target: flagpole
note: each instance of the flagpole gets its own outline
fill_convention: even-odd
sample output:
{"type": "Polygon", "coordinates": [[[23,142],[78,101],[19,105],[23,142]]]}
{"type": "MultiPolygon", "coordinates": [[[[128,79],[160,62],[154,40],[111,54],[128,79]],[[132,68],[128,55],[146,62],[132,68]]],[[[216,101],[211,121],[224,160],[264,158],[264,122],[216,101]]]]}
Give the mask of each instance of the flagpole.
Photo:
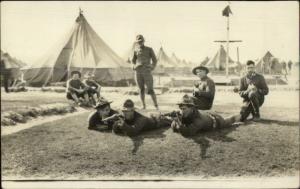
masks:
{"type": "Polygon", "coordinates": [[[227,51],[226,56],[226,76],[228,79],[228,71],[229,57],[229,15],[228,13],[227,20],[227,38],[226,47],[227,51]]]}

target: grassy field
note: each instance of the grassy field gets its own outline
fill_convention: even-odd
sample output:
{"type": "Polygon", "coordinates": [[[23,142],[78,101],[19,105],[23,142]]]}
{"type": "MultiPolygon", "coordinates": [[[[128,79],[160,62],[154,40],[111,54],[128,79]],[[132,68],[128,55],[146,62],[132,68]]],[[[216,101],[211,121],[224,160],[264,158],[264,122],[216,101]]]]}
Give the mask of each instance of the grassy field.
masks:
{"type": "MultiPolygon", "coordinates": [[[[216,131],[202,133],[192,138],[185,138],[178,134],[174,133],[169,129],[158,130],[145,133],[138,137],[132,138],[87,130],[86,120],[89,113],[85,113],[75,116],[45,124],[2,137],[2,173],[3,179],[20,178],[81,179],[128,178],[139,176],[146,178],[167,178],[180,176],[202,178],[212,177],[269,176],[294,176],[299,169],[299,128],[298,91],[292,92],[273,92],[268,96],[261,113],[264,119],[258,123],[249,122],[239,127],[216,131]]],[[[238,113],[241,99],[236,94],[223,92],[216,95],[214,110],[225,116],[238,113]]],[[[158,97],[163,112],[176,108],[175,102],[179,100],[182,94],[165,94],[158,97]]],[[[118,108],[128,96],[121,96],[117,94],[104,94],[114,101],[112,106],[118,108]]],[[[154,111],[148,96],[147,98],[149,110],[142,112],[146,114],[154,111]]],[[[130,96],[140,107],[137,96],[130,96]]]]}

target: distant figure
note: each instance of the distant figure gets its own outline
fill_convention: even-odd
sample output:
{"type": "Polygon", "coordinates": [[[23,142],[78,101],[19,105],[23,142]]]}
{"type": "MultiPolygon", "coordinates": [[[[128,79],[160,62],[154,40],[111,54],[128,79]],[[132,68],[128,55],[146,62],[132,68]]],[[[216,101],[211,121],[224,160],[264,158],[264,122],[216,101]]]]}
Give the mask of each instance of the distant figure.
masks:
{"type": "Polygon", "coordinates": [[[27,91],[26,87],[25,89],[26,83],[27,82],[23,79],[23,75],[25,74],[21,73],[23,74],[20,74],[18,78],[14,80],[13,85],[12,83],[11,91],[14,92],[27,91]]]}
{"type": "Polygon", "coordinates": [[[136,72],[136,81],[140,91],[140,97],[142,102],[143,108],[144,109],[146,109],[145,98],[145,86],[146,84],[148,94],[151,95],[155,108],[158,109],[158,105],[156,95],[153,88],[153,77],[151,72],[155,69],[157,62],[157,60],[154,52],[152,48],[145,46],[144,43],[145,41],[143,36],[141,35],[137,35],[136,39],[137,47],[134,51],[133,53],[132,62],[134,64],[134,68],[136,72]]]}
{"type": "Polygon", "coordinates": [[[287,65],[285,61],[284,61],[280,64],[282,64],[282,73],[284,76],[286,81],[288,81],[287,76],[288,72],[287,67],[287,65]]]}
{"type": "Polygon", "coordinates": [[[291,61],[289,61],[288,64],[289,73],[291,73],[292,67],[293,62],[291,61]]]}
{"type": "Polygon", "coordinates": [[[87,92],[89,96],[89,97],[93,99],[93,104],[96,105],[96,103],[100,97],[101,86],[94,80],[95,76],[94,74],[90,73],[89,73],[85,75],[85,80],[83,80],[83,82],[87,87],[87,92]]]}
{"type": "Polygon", "coordinates": [[[118,112],[112,109],[111,110],[110,104],[113,102],[107,100],[103,98],[100,98],[95,107],[96,111],[91,114],[90,115],[88,119],[88,128],[89,130],[106,131],[111,131],[112,129],[112,127],[115,121],[117,121],[119,116],[120,116],[118,112]]]}
{"type": "Polygon", "coordinates": [[[209,71],[208,68],[204,66],[197,66],[199,67],[195,67],[192,71],[194,75],[198,76],[200,80],[196,81],[195,84],[193,91],[193,98],[197,108],[201,110],[210,110],[213,104],[215,93],[215,84],[213,80],[206,75],[210,72],[209,71]]]}
{"type": "Polygon", "coordinates": [[[261,75],[255,72],[255,64],[253,61],[249,60],[246,64],[247,68],[247,72],[246,76],[242,77],[240,81],[239,94],[243,99],[244,104],[241,110],[241,121],[245,121],[250,114],[250,112],[253,116],[253,120],[255,121],[259,121],[260,119],[260,113],[259,109],[262,105],[264,101],[264,96],[268,94],[269,90],[265,80],[264,76],[261,75]]]}
{"type": "Polygon", "coordinates": [[[114,133],[117,134],[124,134],[130,136],[135,136],[141,133],[142,132],[161,128],[170,126],[171,123],[170,120],[164,119],[165,120],[158,118],[160,117],[153,117],[149,118],[139,113],[135,110],[134,103],[132,100],[129,99],[124,102],[122,111],[123,113],[124,118],[114,123],[113,128],[114,133]]]}
{"type": "Polygon", "coordinates": [[[1,58],[1,77],[2,75],[1,82],[3,79],[3,82],[6,94],[7,93],[9,93],[9,87],[11,83],[11,70],[7,67],[8,63],[9,56],[8,53],[4,53],[1,58]]]}
{"type": "Polygon", "coordinates": [[[84,105],[89,105],[89,97],[87,91],[87,87],[81,80],[81,73],[78,71],[72,71],[71,74],[71,80],[70,78],[67,82],[67,98],[71,100],[74,100],[78,105],[82,105],[82,102],[81,104],[80,100],[82,97],[84,100],[84,105]]]}
{"type": "Polygon", "coordinates": [[[192,98],[187,95],[184,95],[181,102],[177,104],[179,107],[180,111],[175,111],[168,114],[167,116],[172,117],[173,120],[171,126],[173,132],[177,132],[186,137],[192,136],[204,131],[215,130],[226,128],[239,124],[240,115],[232,116],[228,118],[224,118],[218,114],[214,112],[206,111],[202,111],[198,110],[192,98]]]}

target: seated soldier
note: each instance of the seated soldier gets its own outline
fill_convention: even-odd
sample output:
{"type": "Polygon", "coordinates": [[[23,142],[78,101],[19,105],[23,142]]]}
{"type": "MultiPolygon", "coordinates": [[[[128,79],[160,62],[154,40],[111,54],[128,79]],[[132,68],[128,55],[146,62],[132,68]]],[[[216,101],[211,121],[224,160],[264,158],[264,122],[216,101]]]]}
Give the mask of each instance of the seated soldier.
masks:
{"type": "Polygon", "coordinates": [[[79,99],[82,98],[84,99],[84,103],[85,105],[89,105],[89,98],[87,92],[87,88],[84,83],[80,80],[81,76],[81,73],[78,71],[72,71],[71,74],[71,79],[68,80],[66,89],[67,91],[67,99],[73,100],[79,105],[81,105],[81,103],[79,99]]]}
{"type": "Polygon", "coordinates": [[[225,119],[221,116],[213,112],[205,111],[201,111],[197,110],[196,106],[194,103],[192,98],[187,95],[184,95],[182,101],[183,102],[178,103],[181,112],[175,112],[167,115],[174,118],[171,126],[174,132],[178,132],[182,134],[182,135],[186,137],[195,135],[200,132],[203,131],[226,128],[235,125],[233,124],[238,124],[240,117],[239,115],[230,117],[225,119]]]}
{"type": "Polygon", "coordinates": [[[10,90],[13,92],[27,91],[26,87],[25,89],[26,83],[26,82],[23,78],[23,74],[20,74],[18,78],[15,80],[14,81],[10,90]]]}
{"type": "Polygon", "coordinates": [[[87,92],[89,96],[89,97],[93,98],[94,104],[97,102],[100,97],[100,93],[101,87],[94,79],[94,74],[90,73],[89,73],[85,75],[85,80],[83,82],[87,87],[87,92]]]}
{"type": "Polygon", "coordinates": [[[193,74],[198,76],[200,80],[195,82],[195,86],[193,92],[193,96],[194,104],[195,102],[197,108],[201,110],[208,110],[212,107],[215,94],[215,84],[213,80],[206,75],[209,73],[209,69],[203,66],[198,66],[193,69],[193,74]]]}
{"type": "Polygon", "coordinates": [[[170,120],[166,119],[160,119],[158,116],[157,118],[153,116],[154,117],[149,118],[139,113],[135,110],[134,103],[132,100],[128,99],[124,103],[122,111],[123,113],[124,118],[114,123],[113,128],[113,132],[116,134],[124,134],[131,137],[131,136],[135,136],[141,133],[142,132],[156,129],[164,127],[170,126],[171,122],[170,120]]]}
{"type": "Polygon", "coordinates": [[[110,104],[112,103],[103,98],[100,98],[95,107],[96,111],[91,114],[88,119],[88,129],[91,130],[103,131],[112,130],[112,127],[115,121],[117,121],[120,114],[116,111],[112,109],[111,110],[110,104]]]}
{"type": "Polygon", "coordinates": [[[235,92],[239,92],[239,94],[243,99],[243,103],[244,103],[241,110],[241,121],[245,121],[250,114],[251,113],[253,117],[253,120],[256,121],[260,120],[260,113],[259,109],[262,105],[264,102],[264,96],[268,94],[269,90],[265,80],[263,76],[255,72],[255,64],[253,61],[249,60],[246,64],[247,68],[247,72],[246,76],[242,77],[240,81],[240,85],[239,89],[235,90],[235,92]]]}

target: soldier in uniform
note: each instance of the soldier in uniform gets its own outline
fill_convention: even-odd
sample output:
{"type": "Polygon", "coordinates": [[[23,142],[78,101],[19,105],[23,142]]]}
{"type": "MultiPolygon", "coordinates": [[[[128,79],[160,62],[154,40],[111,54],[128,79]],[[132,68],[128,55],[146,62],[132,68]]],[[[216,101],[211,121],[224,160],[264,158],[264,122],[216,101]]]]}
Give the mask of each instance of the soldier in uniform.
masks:
{"type": "Polygon", "coordinates": [[[71,79],[67,81],[67,86],[66,88],[67,92],[67,96],[66,94],[67,99],[73,100],[79,105],[81,105],[81,103],[79,99],[82,98],[86,101],[83,102],[87,105],[89,104],[89,99],[87,91],[87,87],[81,80],[81,73],[78,71],[72,71],[71,74],[71,79]]]}
{"type": "Polygon", "coordinates": [[[198,76],[200,80],[195,82],[195,85],[193,91],[193,96],[194,102],[199,110],[208,110],[212,107],[215,94],[215,84],[213,80],[206,75],[210,72],[209,71],[208,68],[204,66],[197,66],[199,67],[195,67],[192,71],[194,75],[198,76]]]}
{"type": "Polygon", "coordinates": [[[91,73],[87,73],[85,76],[85,80],[84,78],[83,82],[87,87],[87,92],[89,97],[93,99],[93,100],[94,106],[100,97],[101,86],[94,80],[95,75],[91,73]]]}
{"type": "Polygon", "coordinates": [[[129,99],[124,102],[122,111],[123,113],[123,118],[113,124],[113,132],[116,134],[124,134],[131,137],[139,134],[142,132],[170,126],[171,122],[170,120],[166,119],[162,119],[159,117],[151,116],[153,117],[149,118],[139,113],[135,110],[134,103],[132,100],[129,99]]]}
{"type": "Polygon", "coordinates": [[[262,105],[264,102],[264,96],[268,94],[269,90],[265,80],[264,76],[259,74],[255,72],[255,64],[252,60],[248,60],[246,64],[247,68],[247,74],[243,77],[241,78],[240,82],[239,91],[238,89],[239,94],[243,99],[243,104],[240,114],[241,112],[241,121],[245,121],[250,114],[250,112],[253,116],[253,120],[256,121],[260,120],[260,113],[259,109],[262,105]]]}
{"type": "Polygon", "coordinates": [[[4,53],[1,58],[1,82],[3,81],[4,86],[6,94],[7,93],[11,92],[9,90],[9,89],[11,82],[11,69],[9,69],[7,65],[9,60],[7,59],[9,59],[9,55],[8,53],[4,53]]]}
{"type": "Polygon", "coordinates": [[[167,115],[173,118],[173,123],[172,121],[171,127],[173,131],[181,134],[186,137],[195,135],[200,132],[203,131],[213,130],[218,129],[227,128],[237,124],[239,125],[240,115],[233,116],[224,119],[223,117],[214,112],[204,111],[198,110],[192,98],[188,95],[184,95],[181,102],[178,103],[180,110],[179,112],[173,112],[167,115]]]}
{"type": "Polygon", "coordinates": [[[143,36],[141,35],[137,35],[136,40],[137,46],[135,49],[133,53],[132,62],[134,64],[134,68],[136,73],[136,81],[140,91],[140,96],[142,103],[144,109],[146,109],[145,98],[145,85],[147,88],[147,92],[151,97],[153,101],[155,108],[158,109],[158,105],[156,95],[153,88],[153,77],[151,72],[155,69],[157,61],[155,54],[152,48],[145,46],[144,43],[145,41],[143,36]]]}
{"type": "Polygon", "coordinates": [[[103,98],[100,98],[95,107],[96,111],[91,114],[90,115],[88,119],[88,129],[91,130],[103,131],[112,130],[112,127],[115,121],[117,121],[120,114],[116,111],[112,109],[111,110],[110,104],[113,102],[107,100],[103,98]]]}

